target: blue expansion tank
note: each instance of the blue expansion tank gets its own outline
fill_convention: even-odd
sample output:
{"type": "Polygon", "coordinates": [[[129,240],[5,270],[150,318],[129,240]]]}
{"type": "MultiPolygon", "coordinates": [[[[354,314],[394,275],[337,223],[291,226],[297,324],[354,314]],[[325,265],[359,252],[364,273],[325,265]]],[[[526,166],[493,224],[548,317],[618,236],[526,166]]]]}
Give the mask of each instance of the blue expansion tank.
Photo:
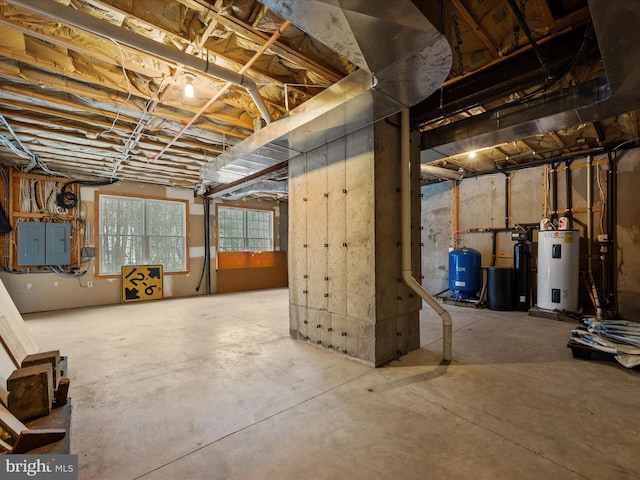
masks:
{"type": "Polygon", "coordinates": [[[449,288],[454,299],[468,299],[476,296],[476,294],[481,288],[482,281],[481,266],[481,254],[477,251],[470,248],[463,247],[451,251],[449,254],[448,266],[449,274],[449,288]]]}

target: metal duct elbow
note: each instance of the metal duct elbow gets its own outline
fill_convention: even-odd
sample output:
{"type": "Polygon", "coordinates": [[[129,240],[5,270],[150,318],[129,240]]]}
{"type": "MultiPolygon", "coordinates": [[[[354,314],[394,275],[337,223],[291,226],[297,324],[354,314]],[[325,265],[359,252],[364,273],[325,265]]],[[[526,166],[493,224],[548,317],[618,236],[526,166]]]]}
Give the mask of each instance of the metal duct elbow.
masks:
{"type": "Polygon", "coordinates": [[[204,182],[225,183],[256,173],[263,168],[288,160],[396,113],[419,102],[435,91],[447,77],[452,63],[451,49],[447,41],[410,0],[399,0],[392,2],[349,2],[318,0],[263,0],[263,4],[330,48],[339,53],[358,67],[354,72],[295,109],[288,115],[254,133],[251,137],[231,147],[201,169],[200,177],[204,182]],[[247,170],[248,161],[259,166],[252,171],[247,170]]]}
{"type": "Polygon", "coordinates": [[[272,119],[267,107],[259,92],[258,86],[254,80],[243,74],[240,79],[239,85],[247,91],[254,101],[256,105],[261,113],[263,118],[267,124],[271,123],[272,119]]]}

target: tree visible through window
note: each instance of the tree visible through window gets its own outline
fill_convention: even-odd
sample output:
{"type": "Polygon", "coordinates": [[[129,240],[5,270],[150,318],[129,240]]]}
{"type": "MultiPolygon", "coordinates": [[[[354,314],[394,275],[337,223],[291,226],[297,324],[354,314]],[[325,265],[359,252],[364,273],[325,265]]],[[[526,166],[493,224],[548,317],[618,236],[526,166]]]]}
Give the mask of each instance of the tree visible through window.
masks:
{"type": "Polygon", "coordinates": [[[182,202],[109,195],[100,195],[99,208],[99,274],[119,274],[123,265],[132,265],[157,264],[162,265],[165,272],[186,270],[186,203],[182,202]]]}
{"type": "Polygon", "coordinates": [[[218,251],[270,251],[274,249],[273,234],[273,212],[269,210],[260,210],[232,207],[221,207],[217,208],[218,218],[218,251]]]}

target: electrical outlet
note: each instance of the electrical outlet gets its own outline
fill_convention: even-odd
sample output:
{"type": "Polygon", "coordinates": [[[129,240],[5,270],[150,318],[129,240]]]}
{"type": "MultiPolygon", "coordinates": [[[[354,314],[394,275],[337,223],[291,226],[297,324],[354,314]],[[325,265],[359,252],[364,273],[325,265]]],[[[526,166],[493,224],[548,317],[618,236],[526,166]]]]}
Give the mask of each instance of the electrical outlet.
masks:
{"type": "Polygon", "coordinates": [[[94,283],[90,281],[88,282],[87,283],[87,288],[92,288],[93,284],[94,283]]]}

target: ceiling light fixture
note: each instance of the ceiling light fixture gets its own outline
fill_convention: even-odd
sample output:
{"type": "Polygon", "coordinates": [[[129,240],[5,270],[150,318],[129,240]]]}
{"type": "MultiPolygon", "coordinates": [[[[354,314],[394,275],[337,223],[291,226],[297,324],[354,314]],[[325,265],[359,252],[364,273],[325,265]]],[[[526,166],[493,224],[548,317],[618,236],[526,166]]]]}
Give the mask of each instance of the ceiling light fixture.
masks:
{"type": "Polygon", "coordinates": [[[186,74],[185,77],[186,78],[186,82],[184,92],[185,97],[189,98],[193,98],[194,96],[194,88],[193,84],[194,76],[190,74],[186,74]]]}
{"type": "Polygon", "coordinates": [[[468,153],[469,157],[469,158],[473,159],[476,158],[477,154],[477,152],[476,151],[472,151],[468,153]]]}

